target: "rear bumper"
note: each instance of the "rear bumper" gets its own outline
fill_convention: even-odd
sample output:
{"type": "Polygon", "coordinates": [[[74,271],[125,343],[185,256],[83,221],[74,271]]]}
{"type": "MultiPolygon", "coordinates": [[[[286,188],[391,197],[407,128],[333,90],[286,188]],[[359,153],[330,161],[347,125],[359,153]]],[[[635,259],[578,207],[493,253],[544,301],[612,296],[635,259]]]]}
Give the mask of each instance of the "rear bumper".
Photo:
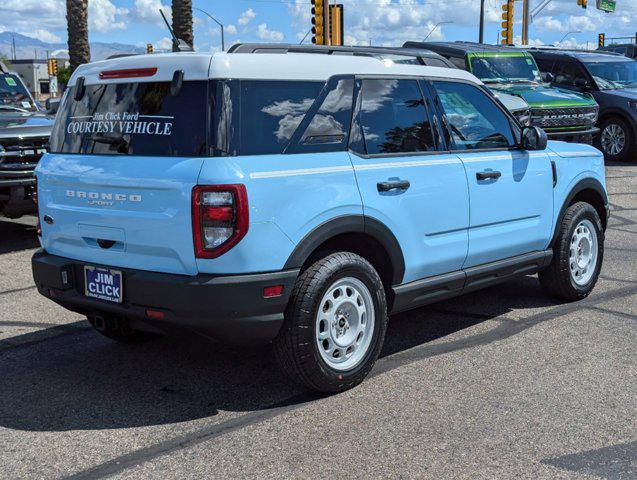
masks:
{"type": "Polygon", "coordinates": [[[49,254],[40,249],[32,258],[32,267],[35,283],[41,294],[68,309],[86,315],[108,315],[126,317],[141,328],[147,327],[168,331],[175,327],[189,329],[235,344],[260,343],[269,341],[277,335],[283,322],[283,314],[299,271],[289,270],[270,273],[223,276],[207,275],[187,276],[118,268],[123,273],[123,304],[118,304],[95,299],[84,296],[84,286],[83,263],[49,254]],[[263,287],[283,284],[283,295],[272,298],[263,298],[263,287]],[[164,319],[148,318],[147,309],[163,313],[164,319]]]}

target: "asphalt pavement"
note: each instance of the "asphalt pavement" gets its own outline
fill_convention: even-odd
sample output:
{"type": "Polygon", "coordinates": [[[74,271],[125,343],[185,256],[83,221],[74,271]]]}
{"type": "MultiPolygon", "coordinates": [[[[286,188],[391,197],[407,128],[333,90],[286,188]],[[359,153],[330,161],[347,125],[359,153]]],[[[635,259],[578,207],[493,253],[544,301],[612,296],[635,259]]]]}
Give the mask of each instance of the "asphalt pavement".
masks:
{"type": "Polygon", "coordinates": [[[637,479],[637,165],[610,165],[606,170],[612,207],[602,276],[592,296],[578,303],[558,303],[544,295],[535,276],[526,277],[489,289],[392,317],[382,355],[371,375],[361,386],[340,395],[318,396],[291,385],[276,368],[270,348],[236,349],[202,339],[164,338],[139,346],[116,344],[93,331],[86,320],[51,303],[38,294],[31,280],[30,258],[37,245],[33,218],[0,219],[0,479],[49,478],[396,478],[637,479]]]}

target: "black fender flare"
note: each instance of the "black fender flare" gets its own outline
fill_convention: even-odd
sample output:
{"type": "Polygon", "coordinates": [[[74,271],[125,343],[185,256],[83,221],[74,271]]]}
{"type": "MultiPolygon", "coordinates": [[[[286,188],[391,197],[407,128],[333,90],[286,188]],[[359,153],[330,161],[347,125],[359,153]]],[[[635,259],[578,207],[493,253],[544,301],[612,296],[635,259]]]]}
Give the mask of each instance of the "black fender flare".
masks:
{"type": "Polygon", "coordinates": [[[586,178],[577,182],[566,197],[556,221],[552,238],[549,247],[552,248],[556,242],[560,226],[567,209],[577,194],[585,190],[594,190],[600,195],[604,203],[604,207],[606,211],[606,219],[602,218],[602,225],[605,230],[606,228],[609,215],[609,205],[608,196],[602,184],[596,178],[586,178]]]}
{"type": "Polygon", "coordinates": [[[364,233],[375,239],[387,252],[393,268],[392,279],[393,286],[402,283],[405,270],[405,262],[401,247],[391,230],[381,222],[375,219],[361,215],[346,215],[331,219],[322,223],[309,232],[296,246],[286,262],[284,268],[289,269],[301,268],[305,262],[319,246],[332,238],[342,234],[351,233],[364,233]]]}

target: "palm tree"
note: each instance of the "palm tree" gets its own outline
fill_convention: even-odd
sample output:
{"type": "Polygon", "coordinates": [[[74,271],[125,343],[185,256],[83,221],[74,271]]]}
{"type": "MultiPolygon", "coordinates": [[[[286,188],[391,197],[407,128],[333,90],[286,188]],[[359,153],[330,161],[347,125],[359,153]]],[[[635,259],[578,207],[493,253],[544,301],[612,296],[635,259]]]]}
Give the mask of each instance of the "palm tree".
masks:
{"type": "Polygon", "coordinates": [[[68,44],[71,70],[75,70],[81,64],[90,62],[90,49],[88,37],[88,0],[66,0],[67,14],[68,44]]]}
{"type": "Polygon", "coordinates": [[[177,38],[185,41],[188,45],[192,47],[194,38],[193,35],[193,23],[192,0],[172,0],[172,26],[174,33],[177,38]]]}

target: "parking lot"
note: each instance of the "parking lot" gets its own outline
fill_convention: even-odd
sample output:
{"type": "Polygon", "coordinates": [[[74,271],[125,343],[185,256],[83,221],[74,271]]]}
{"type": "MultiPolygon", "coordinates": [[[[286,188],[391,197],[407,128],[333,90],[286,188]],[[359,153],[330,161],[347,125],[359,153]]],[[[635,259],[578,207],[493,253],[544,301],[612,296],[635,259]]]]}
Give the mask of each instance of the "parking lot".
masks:
{"type": "Polygon", "coordinates": [[[580,303],[557,304],[542,293],[536,277],[527,277],[490,289],[392,317],[384,350],[370,378],[352,391],[329,397],[319,397],[291,386],[278,372],[269,348],[238,350],[200,339],[163,339],[139,346],[116,344],[93,332],[86,321],[40,297],[31,281],[30,258],[37,245],[33,218],[0,222],[0,478],[204,478],[265,477],[574,478],[636,479],[637,475],[637,166],[611,165],[606,169],[613,213],[607,233],[604,269],[593,295],[580,303]]]}

